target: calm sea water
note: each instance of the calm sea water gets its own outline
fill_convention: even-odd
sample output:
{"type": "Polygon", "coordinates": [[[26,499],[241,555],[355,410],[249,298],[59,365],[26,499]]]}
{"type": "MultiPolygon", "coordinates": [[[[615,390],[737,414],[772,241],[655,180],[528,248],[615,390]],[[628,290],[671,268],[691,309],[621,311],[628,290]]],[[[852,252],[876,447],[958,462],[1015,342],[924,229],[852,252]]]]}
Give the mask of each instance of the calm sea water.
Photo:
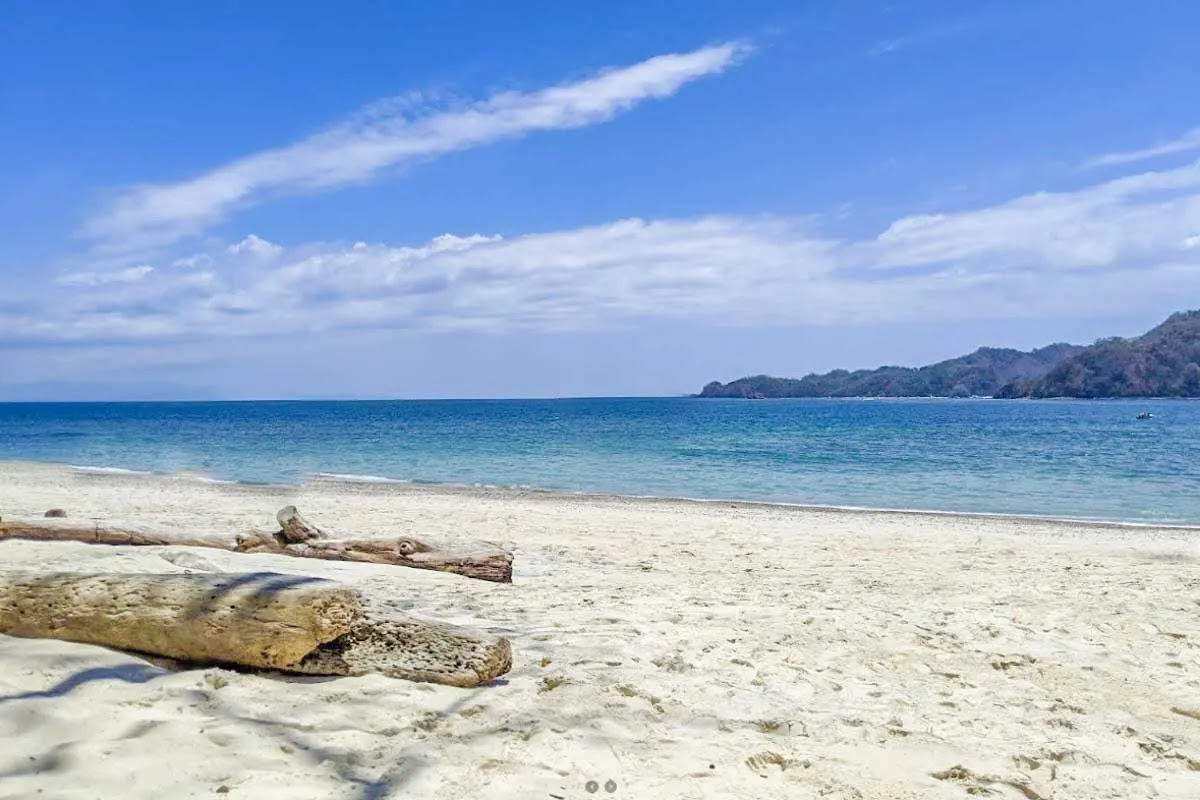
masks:
{"type": "Polygon", "coordinates": [[[430,401],[68,404],[0,404],[0,457],[159,472],[189,472],[235,481],[296,483],[321,473],[410,481],[533,487],[559,490],[830,505],[1040,515],[1079,518],[1200,524],[1200,403],[1181,401],[792,400],[758,401],[674,398],[522,401],[430,401]],[[1154,413],[1152,420],[1134,419],[1142,409],[1154,413]]]}

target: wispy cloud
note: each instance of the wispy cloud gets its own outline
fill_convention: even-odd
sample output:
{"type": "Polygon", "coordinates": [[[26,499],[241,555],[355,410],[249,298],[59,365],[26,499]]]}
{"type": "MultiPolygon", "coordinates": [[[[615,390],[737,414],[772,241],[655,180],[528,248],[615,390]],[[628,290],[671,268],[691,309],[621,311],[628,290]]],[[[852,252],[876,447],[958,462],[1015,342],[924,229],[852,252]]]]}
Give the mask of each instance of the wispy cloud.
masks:
{"type": "Polygon", "coordinates": [[[411,116],[403,103],[375,103],[351,119],[289,146],[255,153],[183,182],[136,186],[118,195],[109,205],[83,223],[81,233],[104,249],[129,250],[170,244],[222,221],[234,210],[259,202],[272,193],[323,190],[370,180],[388,168],[536,131],[574,128],[604,122],[646,100],[671,96],[688,82],[723,71],[749,50],[747,44],[732,42],[684,53],[661,55],[627,67],[609,70],[582,80],[530,92],[505,92],[481,101],[411,116]]]}
{"type": "Polygon", "coordinates": [[[1200,127],[1195,127],[1176,139],[1159,143],[1143,149],[1105,154],[1090,160],[1083,165],[1084,169],[1107,166],[1123,165],[1200,149],[1200,127]]]}
{"type": "Polygon", "coordinates": [[[953,20],[936,24],[899,36],[878,42],[868,49],[867,53],[872,56],[880,56],[916,47],[936,44],[955,39],[979,29],[983,19],[976,17],[972,17],[953,20]]]}
{"type": "Polygon", "coordinates": [[[721,215],[682,219],[627,219],[585,227],[512,236],[446,234],[419,245],[314,243],[284,247],[250,236],[237,247],[213,246],[194,260],[72,277],[10,308],[0,308],[0,340],[29,342],[152,341],[181,337],[210,339],[353,329],[485,330],[601,328],[637,318],[695,318],[718,324],[855,324],[941,319],[1022,319],[1030,316],[1123,313],[1173,306],[1200,287],[1200,162],[1167,170],[1131,174],[1073,191],[1033,193],[988,207],[897,219],[873,235],[846,239],[823,232],[831,219],[721,215]]]}
{"type": "Polygon", "coordinates": [[[60,285],[92,287],[110,284],[129,284],[136,283],[144,279],[153,272],[154,268],[148,265],[143,265],[119,270],[103,272],[95,271],[71,273],[60,276],[57,281],[60,285]]]}
{"type": "Polygon", "coordinates": [[[1038,192],[990,207],[956,213],[914,216],[897,220],[865,248],[866,258],[877,267],[903,268],[918,264],[955,264],[961,268],[986,268],[990,270],[1032,269],[1042,272],[1103,269],[1121,265],[1132,267],[1172,256],[1185,248],[1200,219],[1200,161],[1177,169],[1131,175],[1069,192],[1038,192]]]}

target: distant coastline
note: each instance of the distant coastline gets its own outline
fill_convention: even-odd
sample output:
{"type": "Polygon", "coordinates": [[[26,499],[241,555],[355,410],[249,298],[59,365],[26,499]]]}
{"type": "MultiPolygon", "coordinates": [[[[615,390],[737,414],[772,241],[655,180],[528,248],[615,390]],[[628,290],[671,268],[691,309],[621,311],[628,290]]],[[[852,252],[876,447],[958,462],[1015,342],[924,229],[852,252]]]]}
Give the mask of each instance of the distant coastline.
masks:
{"type": "Polygon", "coordinates": [[[797,379],[755,375],[725,383],[710,381],[696,397],[759,399],[800,398],[972,398],[1013,399],[1200,398],[1200,310],[1178,312],[1148,332],[1133,339],[1106,338],[1087,347],[1058,343],[1027,352],[1013,349],[983,347],[968,355],[921,367],[884,366],[873,370],[836,370],[797,379]]]}

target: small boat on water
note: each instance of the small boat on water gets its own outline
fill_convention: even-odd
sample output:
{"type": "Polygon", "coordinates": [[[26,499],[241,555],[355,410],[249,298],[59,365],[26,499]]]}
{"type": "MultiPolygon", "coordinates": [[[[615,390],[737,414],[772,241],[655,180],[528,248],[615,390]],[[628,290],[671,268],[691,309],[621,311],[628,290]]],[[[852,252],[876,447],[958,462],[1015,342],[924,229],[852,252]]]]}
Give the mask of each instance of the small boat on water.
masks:
{"type": "Polygon", "coordinates": [[[1145,419],[1149,419],[1153,418],[1153,414],[1147,411],[1143,411],[1138,414],[1136,418],[1140,420],[1145,419]]]}

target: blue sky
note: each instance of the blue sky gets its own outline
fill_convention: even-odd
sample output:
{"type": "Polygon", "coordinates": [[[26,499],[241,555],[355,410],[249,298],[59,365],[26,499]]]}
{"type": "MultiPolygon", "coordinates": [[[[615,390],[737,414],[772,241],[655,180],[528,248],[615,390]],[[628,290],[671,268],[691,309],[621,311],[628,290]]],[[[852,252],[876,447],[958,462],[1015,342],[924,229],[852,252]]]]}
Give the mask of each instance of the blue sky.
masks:
{"type": "Polygon", "coordinates": [[[1182,1],[1150,4],[1112,1],[840,2],[385,3],[5,3],[0,24],[0,399],[569,396],[688,393],[712,379],[940,360],[985,344],[1020,347],[1138,333],[1176,309],[1200,306],[1200,123],[1193,96],[1200,73],[1200,5],[1182,1]]]}

